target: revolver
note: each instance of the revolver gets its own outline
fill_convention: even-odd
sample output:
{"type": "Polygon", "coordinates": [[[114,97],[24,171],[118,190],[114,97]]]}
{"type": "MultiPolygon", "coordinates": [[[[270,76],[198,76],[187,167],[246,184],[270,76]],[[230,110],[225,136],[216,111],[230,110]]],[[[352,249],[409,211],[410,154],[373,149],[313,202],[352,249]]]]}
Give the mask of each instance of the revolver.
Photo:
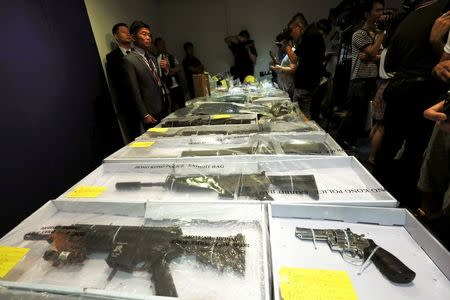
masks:
{"type": "Polygon", "coordinates": [[[371,260],[381,273],[391,281],[395,283],[407,284],[413,281],[416,274],[391,253],[376,245],[373,240],[364,238],[364,235],[359,235],[354,233],[348,228],[344,230],[340,229],[321,229],[301,228],[297,227],[295,233],[296,237],[303,240],[323,241],[327,241],[328,245],[330,246],[331,250],[340,252],[344,260],[353,264],[363,264],[366,260],[371,260]]]}

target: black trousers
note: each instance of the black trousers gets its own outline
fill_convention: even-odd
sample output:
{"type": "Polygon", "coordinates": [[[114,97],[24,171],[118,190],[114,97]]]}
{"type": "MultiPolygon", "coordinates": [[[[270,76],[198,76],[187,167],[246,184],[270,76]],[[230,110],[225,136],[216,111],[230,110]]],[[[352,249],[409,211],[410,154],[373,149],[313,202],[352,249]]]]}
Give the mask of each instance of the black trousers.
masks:
{"type": "Polygon", "coordinates": [[[126,138],[128,142],[135,141],[133,140],[141,134],[141,123],[139,119],[139,116],[137,112],[136,113],[127,111],[123,112],[120,112],[118,115],[119,120],[121,124],[126,138]]]}
{"type": "Polygon", "coordinates": [[[368,115],[368,109],[370,101],[374,97],[376,90],[376,78],[366,78],[364,79],[355,79],[351,81],[349,88],[347,106],[349,112],[348,116],[343,119],[338,130],[336,138],[339,143],[345,142],[343,141],[349,142],[354,145],[359,137],[363,137],[366,132],[365,127],[368,115]]]}
{"type": "Polygon", "coordinates": [[[417,207],[419,200],[416,186],[418,181],[424,152],[428,144],[435,123],[423,118],[423,112],[437,102],[445,90],[443,85],[432,78],[395,78],[391,80],[383,95],[386,102],[386,108],[384,116],[384,136],[375,162],[374,175],[387,190],[405,206],[413,208],[417,207]],[[402,147],[404,142],[404,151],[400,160],[395,159],[398,152],[402,147]]]}
{"type": "Polygon", "coordinates": [[[170,89],[171,105],[171,112],[173,112],[177,110],[186,106],[185,103],[185,99],[183,90],[179,85],[178,87],[170,89]]]}

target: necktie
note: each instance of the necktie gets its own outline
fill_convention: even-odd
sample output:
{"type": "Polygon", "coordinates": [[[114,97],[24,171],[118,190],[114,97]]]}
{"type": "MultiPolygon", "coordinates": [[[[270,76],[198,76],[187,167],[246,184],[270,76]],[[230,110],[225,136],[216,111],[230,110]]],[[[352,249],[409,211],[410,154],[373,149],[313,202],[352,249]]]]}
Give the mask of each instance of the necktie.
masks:
{"type": "Polygon", "coordinates": [[[156,66],[154,65],[153,61],[150,57],[148,53],[145,53],[145,58],[146,58],[150,68],[151,69],[151,73],[156,82],[157,82],[158,86],[161,86],[161,82],[156,70],[156,66]]]}

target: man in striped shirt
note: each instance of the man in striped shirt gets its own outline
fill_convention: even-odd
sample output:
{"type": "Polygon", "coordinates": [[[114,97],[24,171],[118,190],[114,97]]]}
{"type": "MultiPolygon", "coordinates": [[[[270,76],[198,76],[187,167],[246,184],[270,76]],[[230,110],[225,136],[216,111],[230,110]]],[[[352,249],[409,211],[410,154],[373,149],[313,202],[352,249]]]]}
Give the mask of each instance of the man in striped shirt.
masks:
{"type": "Polygon", "coordinates": [[[384,7],[384,1],[380,0],[371,0],[364,7],[364,13],[365,21],[361,29],[357,30],[352,37],[352,66],[351,79],[348,96],[349,100],[349,110],[350,116],[343,120],[339,133],[339,139],[342,139],[352,145],[355,145],[357,138],[362,137],[366,131],[365,129],[368,116],[368,106],[376,91],[376,81],[378,77],[378,68],[377,63],[379,60],[379,53],[385,34],[383,31],[377,31],[376,24],[383,15],[384,7]]]}

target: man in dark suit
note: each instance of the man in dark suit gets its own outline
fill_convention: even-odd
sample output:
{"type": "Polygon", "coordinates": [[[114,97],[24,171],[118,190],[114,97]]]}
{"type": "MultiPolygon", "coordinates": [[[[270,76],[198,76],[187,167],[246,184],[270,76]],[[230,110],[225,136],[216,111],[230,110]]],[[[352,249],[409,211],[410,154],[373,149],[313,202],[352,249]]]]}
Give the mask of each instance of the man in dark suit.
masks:
{"type": "Polygon", "coordinates": [[[122,129],[126,139],[129,142],[133,141],[141,132],[140,124],[135,104],[130,98],[125,87],[125,75],[123,67],[123,57],[129,54],[132,50],[131,46],[132,40],[128,27],[125,23],[118,23],[113,26],[112,31],[118,46],[106,56],[106,68],[109,81],[115,97],[114,100],[118,118],[122,129]]]}
{"type": "Polygon", "coordinates": [[[134,44],[134,50],[124,58],[124,66],[130,98],[133,99],[139,113],[140,119],[143,121],[145,130],[158,124],[167,114],[168,102],[168,92],[164,84],[164,78],[159,77],[160,71],[165,77],[169,72],[169,66],[167,60],[161,60],[159,67],[155,57],[149,52],[152,42],[150,27],[142,21],[134,21],[130,27],[130,31],[134,44]]]}

